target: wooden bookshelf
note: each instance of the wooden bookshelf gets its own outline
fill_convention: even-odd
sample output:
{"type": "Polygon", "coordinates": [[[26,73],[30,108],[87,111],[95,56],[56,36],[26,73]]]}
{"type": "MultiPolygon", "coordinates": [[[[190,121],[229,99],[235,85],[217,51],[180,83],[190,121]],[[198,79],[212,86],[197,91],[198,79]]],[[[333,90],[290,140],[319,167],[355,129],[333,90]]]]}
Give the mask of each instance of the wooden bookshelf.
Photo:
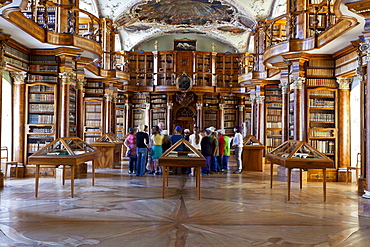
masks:
{"type": "Polygon", "coordinates": [[[166,118],[167,120],[167,95],[165,94],[154,94],[150,96],[151,112],[151,126],[157,126],[159,122],[163,122],[167,127],[166,118]]]}
{"type": "Polygon", "coordinates": [[[138,127],[143,124],[145,124],[145,118],[146,120],[145,111],[145,104],[147,100],[146,98],[147,96],[143,94],[137,94],[133,96],[132,101],[132,113],[133,125],[134,127],[138,127]]]}
{"type": "Polygon", "coordinates": [[[26,94],[27,98],[26,115],[26,158],[39,150],[55,139],[56,135],[56,111],[57,107],[56,100],[56,85],[43,83],[34,83],[26,85],[26,94]]]}
{"type": "Polygon", "coordinates": [[[278,85],[265,85],[265,94],[266,116],[266,151],[268,152],[272,151],[275,147],[279,146],[282,142],[282,96],[281,91],[278,85]]]}
{"type": "Polygon", "coordinates": [[[245,126],[245,131],[246,135],[250,135],[251,133],[252,115],[252,105],[250,101],[250,95],[247,95],[245,98],[245,103],[244,114],[245,120],[244,118],[245,126]]]}
{"type": "Polygon", "coordinates": [[[103,97],[104,95],[104,83],[100,81],[87,81],[86,85],[85,86],[85,97],[103,97]]]}
{"type": "Polygon", "coordinates": [[[224,126],[220,126],[225,130],[225,134],[228,135],[234,135],[234,131],[233,130],[236,125],[239,125],[237,124],[238,116],[238,111],[236,108],[236,106],[238,102],[236,97],[234,96],[222,96],[222,100],[224,107],[224,126]]]}
{"type": "Polygon", "coordinates": [[[210,52],[198,52],[196,53],[195,54],[195,62],[194,66],[195,76],[196,76],[195,80],[198,86],[212,86],[212,56],[210,52]]]}
{"type": "Polygon", "coordinates": [[[149,52],[129,52],[130,58],[128,66],[129,67],[130,81],[131,85],[144,86],[151,86],[153,82],[154,62],[154,58],[153,53],[149,52]]]}
{"type": "Polygon", "coordinates": [[[312,37],[310,36],[318,35],[325,31],[336,22],[336,18],[335,16],[333,3],[332,1],[329,7],[326,0],[311,0],[307,2],[307,9],[309,10],[307,13],[307,37],[312,37]]]}
{"type": "Polygon", "coordinates": [[[208,94],[203,96],[204,108],[203,127],[203,128],[207,128],[212,126],[216,128],[219,128],[220,124],[219,111],[219,106],[220,102],[219,97],[218,95],[210,95],[208,94]]]}
{"type": "Polygon", "coordinates": [[[157,84],[160,85],[165,85],[169,86],[171,85],[175,85],[175,78],[174,74],[175,70],[174,53],[173,51],[161,51],[160,53],[159,51],[157,77],[158,79],[157,84]]]}
{"type": "Polygon", "coordinates": [[[115,105],[116,107],[116,134],[118,138],[123,139],[127,131],[127,130],[124,129],[126,119],[125,112],[125,96],[123,95],[118,94],[117,99],[117,101],[115,105]]]}
{"type": "Polygon", "coordinates": [[[29,69],[29,55],[12,47],[8,45],[6,46],[5,47],[5,62],[9,65],[16,67],[16,68],[28,71],[29,69]]]}
{"type": "Polygon", "coordinates": [[[294,135],[295,131],[294,127],[295,117],[294,113],[295,103],[295,94],[294,90],[290,90],[289,94],[288,95],[289,99],[289,103],[288,122],[288,139],[290,140],[294,140],[294,135]]]}
{"type": "Polygon", "coordinates": [[[29,1],[27,8],[23,11],[22,12],[27,18],[32,20],[36,23],[41,27],[48,30],[55,31],[56,31],[56,24],[57,12],[58,8],[51,6],[45,6],[40,4],[40,2],[33,1],[29,1]]]}
{"type": "Polygon", "coordinates": [[[85,113],[84,134],[84,139],[87,143],[91,144],[98,138],[102,135],[103,127],[103,100],[99,99],[86,99],[85,97],[85,103],[84,101],[85,107],[85,113]]]}
{"type": "Polygon", "coordinates": [[[217,86],[226,88],[231,87],[238,87],[238,80],[239,64],[238,60],[240,56],[240,54],[230,53],[218,53],[216,56],[215,66],[215,70],[217,81],[217,86]]]}

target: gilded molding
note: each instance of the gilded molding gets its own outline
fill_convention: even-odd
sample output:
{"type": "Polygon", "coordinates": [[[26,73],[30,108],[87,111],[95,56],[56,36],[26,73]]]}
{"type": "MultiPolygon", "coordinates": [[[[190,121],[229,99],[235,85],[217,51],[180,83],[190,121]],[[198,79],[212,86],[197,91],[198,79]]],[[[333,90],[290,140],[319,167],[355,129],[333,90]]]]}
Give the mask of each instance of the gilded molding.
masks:
{"type": "Polygon", "coordinates": [[[14,84],[19,85],[25,84],[25,79],[27,75],[27,72],[11,72],[11,76],[14,80],[14,84]]]}
{"type": "Polygon", "coordinates": [[[347,78],[341,77],[337,77],[337,82],[339,86],[339,89],[350,89],[350,86],[353,80],[353,78],[347,78]]]}
{"type": "Polygon", "coordinates": [[[78,90],[84,90],[84,86],[86,83],[86,79],[77,79],[76,81],[76,85],[78,90]]]}

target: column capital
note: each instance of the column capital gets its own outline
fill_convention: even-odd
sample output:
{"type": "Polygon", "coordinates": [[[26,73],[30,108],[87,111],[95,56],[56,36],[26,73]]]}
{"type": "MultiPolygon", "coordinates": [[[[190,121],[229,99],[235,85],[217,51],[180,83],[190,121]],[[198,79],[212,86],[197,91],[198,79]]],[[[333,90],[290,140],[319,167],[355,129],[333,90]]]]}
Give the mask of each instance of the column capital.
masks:
{"type": "Polygon", "coordinates": [[[219,104],[219,108],[220,110],[224,110],[224,104],[219,104]]]}
{"type": "Polygon", "coordinates": [[[125,103],[125,107],[128,111],[130,109],[131,105],[130,103],[125,103]]]}
{"type": "Polygon", "coordinates": [[[200,111],[201,109],[202,111],[203,104],[204,103],[196,103],[196,109],[200,111]]]}
{"type": "Polygon", "coordinates": [[[172,109],[173,105],[173,103],[167,103],[167,107],[170,111],[172,109]]]}
{"type": "Polygon", "coordinates": [[[114,97],[113,93],[108,93],[104,94],[104,96],[107,100],[108,101],[112,101],[113,99],[113,95],[114,97]]]}
{"type": "Polygon", "coordinates": [[[256,96],[256,103],[258,104],[262,104],[265,98],[265,96],[256,96]]]}
{"type": "Polygon", "coordinates": [[[287,80],[283,80],[285,81],[281,81],[279,85],[279,89],[280,87],[282,91],[282,94],[287,94],[288,92],[288,85],[289,85],[287,80]]]}
{"type": "Polygon", "coordinates": [[[65,85],[70,83],[70,80],[75,78],[75,73],[73,72],[63,72],[59,73],[59,79],[60,77],[62,81],[62,85],[65,85]]]}
{"type": "Polygon", "coordinates": [[[25,72],[10,72],[11,76],[14,80],[14,84],[18,85],[25,84],[24,78],[25,79],[27,75],[27,73],[25,72]]]}
{"type": "Polygon", "coordinates": [[[250,96],[249,100],[252,105],[255,103],[256,99],[256,95],[254,94],[250,94],[250,96]]]}
{"type": "Polygon", "coordinates": [[[245,107],[245,105],[239,105],[237,106],[239,111],[243,111],[245,107]]]}
{"type": "Polygon", "coordinates": [[[83,90],[84,88],[85,83],[86,85],[87,80],[85,79],[77,79],[76,82],[76,86],[78,90],[83,90]]]}
{"type": "Polygon", "coordinates": [[[361,52],[361,53],[365,55],[365,60],[366,62],[370,62],[370,40],[366,40],[366,42],[361,43],[359,49],[361,52]]]}
{"type": "Polygon", "coordinates": [[[353,80],[353,78],[337,77],[337,82],[339,86],[339,89],[350,89],[350,86],[353,80]]]}
{"type": "Polygon", "coordinates": [[[306,78],[302,77],[292,77],[291,80],[291,89],[297,89],[301,90],[303,85],[305,82],[306,78]]]}
{"type": "Polygon", "coordinates": [[[150,103],[144,103],[145,109],[148,110],[150,109],[150,103]]]}

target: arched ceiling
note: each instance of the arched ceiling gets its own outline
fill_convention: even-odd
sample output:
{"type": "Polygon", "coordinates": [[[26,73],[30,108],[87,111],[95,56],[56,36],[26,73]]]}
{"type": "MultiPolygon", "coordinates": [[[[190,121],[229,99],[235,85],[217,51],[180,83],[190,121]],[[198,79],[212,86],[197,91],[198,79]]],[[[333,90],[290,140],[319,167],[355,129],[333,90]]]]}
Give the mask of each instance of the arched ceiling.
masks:
{"type": "Polygon", "coordinates": [[[206,36],[225,43],[239,52],[243,52],[250,49],[249,44],[251,33],[257,24],[258,20],[273,17],[282,14],[285,10],[285,6],[286,0],[232,0],[228,1],[220,0],[151,0],[141,1],[133,0],[125,2],[118,0],[80,0],[80,8],[84,9],[95,14],[100,17],[105,17],[113,20],[119,32],[122,46],[116,49],[130,50],[139,44],[163,35],[174,35],[178,34],[182,37],[187,34],[206,36]]]}

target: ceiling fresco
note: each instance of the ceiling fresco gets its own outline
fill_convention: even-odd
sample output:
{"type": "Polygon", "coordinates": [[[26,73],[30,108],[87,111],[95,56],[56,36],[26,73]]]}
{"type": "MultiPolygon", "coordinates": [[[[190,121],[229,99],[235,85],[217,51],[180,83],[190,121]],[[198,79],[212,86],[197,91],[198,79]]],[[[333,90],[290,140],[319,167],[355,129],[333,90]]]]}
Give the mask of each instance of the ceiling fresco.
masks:
{"type": "Polygon", "coordinates": [[[142,1],[132,0],[125,1],[117,0],[80,0],[80,8],[84,8],[94,9],[99,17],[112,18],[119,32],[121,42],[121,49],[125,50],[129,50],[141,43],[159,36],[166,34],[195,34],[210,37],[226,43],[238,51],[242,52],[248,49],[248,44],[252,30],[256,27],[258,20],[276,15],[286,5],[286,0],[174,0],[146,0],[142,1]]]}

